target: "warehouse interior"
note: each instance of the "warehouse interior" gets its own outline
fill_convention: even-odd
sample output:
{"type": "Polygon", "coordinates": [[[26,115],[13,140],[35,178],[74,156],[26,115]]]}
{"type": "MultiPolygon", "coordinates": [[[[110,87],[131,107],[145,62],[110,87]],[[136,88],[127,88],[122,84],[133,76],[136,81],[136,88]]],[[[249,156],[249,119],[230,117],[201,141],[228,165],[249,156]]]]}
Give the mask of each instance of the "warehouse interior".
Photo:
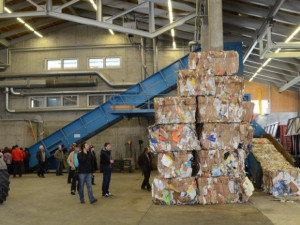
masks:
{"type": "MultiPolygon", "coordinates": [[[[21,177],[9,175],[9,193],[6,200],[0,206],[0,218],[6,218],[6,224],[142,224],[299,224],[300,170],[299,106],[300,68],[300,0],[92,0],[0,0],[0,149],[5,153],[4,149],[17,145],[30,152],[29,166],[21,177]],[[203,52],[213,55],[211,51],[237,51],[238,70],[231,75],[242,77],[244,86],[239,90],[245,102],[252,102],[251,123],[253,140],[246,147],[248,176],[251,171],[255,189],[247,201],[233,204],[204,203],[198,200],[192,204],[165,203],[157,204],[154,185],[150,191],[140,189],[143,178],[138,158],[149,145],[153,155],[150,183],[162,174],[160,170],[160,153],[153,144],[152,124],[160,125],[154,98],[175,98],[180,95],[179,84],[180,71],[190,69],[192,53],[199,56],[197,63],[203,60],[199,54],[203,52]],[[80,204],[78,195],[70,196],[70,185],[66,182],[69,169],[65,162],[64,176],[55,176],[56,162],[54,155],[60,144],[68,156],[72,143],[81,144],[86,142],[95,147],[97,165],[100,166],[100,153],[105,142],[112,145],[111,157],[115,160],[110,186],[114,196],[105,199],[101,195],[103,173],[95,172],[94,196],[99,200],[94,204],[80,204]],[[294,184],[287,191],[280,189],[283,193],[266,190],[267,182],[266,164],[274,159],[271,152],[263,152],[263,144],[270,145],[284,164],[287,171],[283,180],[294,184]],[[44,180],[36,175],[38,161],[35,155],[44,146],[48,161],[44,180]]],[[[197,98],[197,105],[200,98],[196,95],[189,95],[197,98]]],[[[0,192],[2,178],[0,172],[0,192]]],[[[194,148],[181,150],[198,150],[194,148]]]]}

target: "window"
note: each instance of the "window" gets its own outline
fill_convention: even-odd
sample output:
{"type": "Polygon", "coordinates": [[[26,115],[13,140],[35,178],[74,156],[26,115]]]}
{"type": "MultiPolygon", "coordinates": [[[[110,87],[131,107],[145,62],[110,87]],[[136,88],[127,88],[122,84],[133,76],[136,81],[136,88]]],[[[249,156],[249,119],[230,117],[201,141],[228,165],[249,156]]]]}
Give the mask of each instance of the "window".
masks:
{"type": "Polygon", "coordinates": [[[104,96],[102,95],[92,95],[88,96],[88,102],[89,106],[98,106],[104,103],[104,96]]]}
{"type": "Polygon", "coordinates": [[[63,106],[68,106],[66,107],[71,106],[77,106],[77,96],[63,96],[63,106]]]}
{"type": "Polygon", "coordinates": [[[47,107],[60,107],[61,105],[61,97],[47,97],[47,107]]]}
{"type": "Polygon", "coordinates": [[[45,98],[43,97],[31,97],[30,100],[30,108],[36,108],[45,107],[45,98]]]}
{"type": "Polygon", "coordinates": [[[105,64],[107,68],[116,67],[120,67],[121,65],[121,58],[119,57],[108,57],[106,58],[106,62],[105,64]]]}
{"type": "MultiPolygon", "coordinates": [[[[268,100],[262,100],[262,114],[265,115],[263,114],[268,114],[269,112],[269,105],[268,100]]],[[[251,100],[251,103],[252,101],[255,105],[254,108],[254,112],[255,114],[259,114],[259,105],[258,100],[251,100]]]]}
{"type": "Polygon", "coordinates": [[[78,67],[78,60],[76,59],[64,59],[63,61],[63,65],[64,69],[77,69],[78,67]]]}
{"type": "Polygon", "coordinates": [[[102,58],[89,58],[88,62],[90,70],[91,69],[95,69],[104,68],[104,59],[102,58]]]}
{"type": "Polygon", "coordinates": [[[47,70],[54,70],[61,69],[61,61],[60,59],[58,60],[47,60],[47,70]]]}

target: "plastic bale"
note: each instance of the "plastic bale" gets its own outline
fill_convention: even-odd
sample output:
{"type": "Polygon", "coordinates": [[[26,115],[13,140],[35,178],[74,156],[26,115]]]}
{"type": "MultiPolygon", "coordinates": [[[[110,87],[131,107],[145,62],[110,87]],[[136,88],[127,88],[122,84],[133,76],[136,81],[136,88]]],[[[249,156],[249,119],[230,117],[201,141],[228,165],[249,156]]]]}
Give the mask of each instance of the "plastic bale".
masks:
{"type": "Polygon", "coordinates": [[[192,97],[167,97],[163,98],[154,98],[155,120],[156,124],[166,124],[187,123],[195,123],[196,105],[196,99],[192,97]]]}
{"type": "Polygon", "coordinates": [[[193,205],[198,203],[198,193],[197,184],[195,178],[173,178],[169,179],[156,177],[153,181],[152,186],[152,199],[155,204],[168,205],[193,205]]]}
{"type": "Polygon", "coordinates": [[[148,127],[149,135],[150,147],[153,152],[178,151],[187,150],[200,150],[200,143],[197,136],[194,124],[174,124],[170,125],[156,125],[148,127]]]}
{"type": "Polygon", "coordinates": [[[189,59],[189,69],[195,69],[200,70],[202,74],[211,75],[236,75],[239,67],[239,54],[235,51],[203,51],[205,52],[191,53],[190,52],[189,59]]]}
{"type": "Polygon", "coordinates": [[[241,103],[243,102],[244,90],[244,78],[240,76],[216,76],[215,81],[216,91],[216,95],[214,95],[222,101],[228,101],[234,103],[241,103]]]}
{"type": "Polygon", "coordinates": [[[187,177],[191,177],[192,173],[192,163],[193,155],[191,151],[183,151],[181,152],[176,152],[160,153],[158,156],[158,173],[159,171],[161,177],[164,178],[170,178],[179,177],[183,178],[187,177]]]}
{"type": "Polygon", "coordinates": [[[197,97],[198,103],[198,115],[199,121],[200,123],[211,122],[241,122],[242,120],[243,113],[244,111],[242,105],[238,103],[231,103],[228,101],[222,101],[218,98],[216,98],[212,96],[199,96],[197,97]]]}
{"type": "Polygon", "coordinates": [[[241,141],[240,134],[240,124],[238,123],[203,123],[198,126],[197,131],[201,146],[202,149],[209,149],[216,150],[214,149],[223,150],[237,149],[241,141]]]}
{"type": "Polygon", "coordinates": [[[214,76],[206,76],[200,73],[199,71],[195,70],[179,70],[178,73],[177,87],[179,96],[190,96],[211,95],[215,95],[216,93],[215,78],[214,76]]]}

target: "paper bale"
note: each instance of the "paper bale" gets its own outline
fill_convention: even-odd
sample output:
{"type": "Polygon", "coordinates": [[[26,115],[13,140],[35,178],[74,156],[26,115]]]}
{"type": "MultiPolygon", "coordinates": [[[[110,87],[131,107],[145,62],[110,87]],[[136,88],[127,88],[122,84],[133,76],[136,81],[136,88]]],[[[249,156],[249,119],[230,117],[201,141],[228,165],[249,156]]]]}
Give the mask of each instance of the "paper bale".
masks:
{"type": "Polygon", "coordinates": [[[216,98],[212,96],[199,96],[197,97],[198,101],[198,113],[199,122],[203,123],[206,122],[241,122],[242,120],[243,113],[243,109],[242,105],[238,103],[234,103],[227,101],[222,101],[218,98],[216,98]]]}
{"type": "Polygon", "coordinates": [[[215,77],[213,76],[206,76],[202,74],[198,73],[200,72],[196,70],[179,70],[178,73],[177,88],[179,97],[180,96],[190,96],[211,95],[215,95],[216,91],[215,81],[215,77]]]}
{"type": "Polygon", "coordinates": [[[238,72],[239,64],[239,56],[237,52],[235,51],[206,51],[204,52],[190,53],[189,58],[189,69],[191,69],[195,70],[195,69],[199,70],[201,74],[212,75],[234,75],[238,72]]]}
{"type": "Polygon", "coordinates": [[[195,178],[173,178],[169,179],[156,177],[153,181],[152,186],[152,199],[155,204],[168,205],[190,205],[197,204],[198,200],[198,193],[197,184],[195,178]]]}
{"type": "Polygon", "coordinates": [[[197,137],[194,124],[174,124],[170,125],[155,125],[148,128],[150,139],[150,147],[153,152],[175,151],[190,150],[200,150],[200,143],[197,137]]]}
{"type": "Polygon", "coordinates": [[[160,153],[158,156],[158,171],[163,178],[170,178],[179,177],[183,178],[187,177],[191,177],[192,173],[192,160],[193,156],[192,152],[183,151],[181,152],[176,152],[160,153]]]}
{"type": "Polygon", "coordinates": [[[156,124],[164,124],[185,123],[195,123],[196,105],[196,99],[191,97],[166,97],[164,98],[155,98],[154,100],[155,118],[156,124]]]}
{"type": "Polygon", "coordinates": [[[240,76],[216,76],[215,81],[216,91],[216,95],[214,95],[222,101],[228,101],[234,103],[242,103],[244,94],[244,78],[240,76]]]}

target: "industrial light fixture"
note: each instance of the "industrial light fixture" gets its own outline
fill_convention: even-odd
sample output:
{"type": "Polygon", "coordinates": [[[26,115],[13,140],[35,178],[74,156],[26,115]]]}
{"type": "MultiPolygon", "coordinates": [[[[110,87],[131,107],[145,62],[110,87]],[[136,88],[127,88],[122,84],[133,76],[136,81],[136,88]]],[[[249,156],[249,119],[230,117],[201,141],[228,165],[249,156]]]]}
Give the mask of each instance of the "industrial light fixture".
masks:
{"type": "MultiPolygon", "coordinates": [[[[173,15],[172,4],[171,0],[168,0],[168,4],[169,18],[170,23],[173,23],[174,18],[173,15]]],[[[175,30],[173,29],[171,29],[171,34],[173,41],[173,47],[175,50],[176,46],[175,35],[175,30]]]]}
{"type": "MultiPolygon", "coordinates": [[[[262,70],[262,68],[266,66],[272,59],[270,58],[266,60],[263,64],[257,71],[249,80],[250,83],[257,74],[258,73],[262,70]]],[[[300,31],[300,25],[285,41],[285,43],[287,43],[293,39],[300,31]]],[[[277,53],[281,51],[281,48],[279,48],[274,52],[277,53]]]]}
{"type": "Polygon", "coordinates": [[[114,35],[115,34],[113,30],[112,29],[108,29],[111,35],[114,35]]]}
{"type": "Polygon", "coordinates": [[[90,0],[90,2],[95,10],[97,11],[97,6],[94,1],[95,0],[90,0]]]}
{"type": "MultiPolygon", "coordinates": [[[[94,1],[95,0],[89,0],[95,10],[97,11],[97,6],[94,1]]],[[[113,30],[112,29],[108,29],[109,33],[112,35],[114,35],[115,34],[113,30]]]]}
{"type": "MultiPolygon", "coordinates": [[[[17,17],[17,21],[18,21],[23,24],[24,24],[25,27],[31,31],[36,35],[41,38],[43,38],[43,37],[39,32],[35,31],[35,29],[28,24],[21,18],[17,17]]],[[[11,14],[12,12],[9,8],[5,7],[4,6],[4,10],[8,13],[11,14]]]]}

